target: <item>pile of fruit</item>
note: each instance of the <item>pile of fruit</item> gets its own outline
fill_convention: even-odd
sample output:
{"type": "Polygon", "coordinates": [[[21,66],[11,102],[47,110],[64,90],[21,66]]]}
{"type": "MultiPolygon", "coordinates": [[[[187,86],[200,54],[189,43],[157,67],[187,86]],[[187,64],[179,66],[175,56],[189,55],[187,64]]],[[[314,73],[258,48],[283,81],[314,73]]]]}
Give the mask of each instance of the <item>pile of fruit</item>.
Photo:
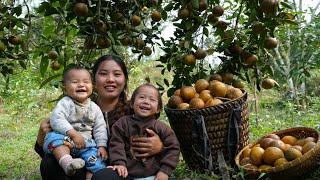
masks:
{"type": "Polygon", "coordinates": [[[215,74],[210,77],[210,80],[202,79],[197,80],[192,86],[182,86],[179,90],[178,88],[170,98],[168,102],[168,107],[174,109],[198,109],[216,105],[223,103],[223,100],[231,100],[236,99],[243,96],[243,84],[239,81],[233,79],[233,75],[230,73],[226,73],[221,75],[219,74],[215,74]]]}
{"type": "Polygon", "coordinates": [[[316,146],[316,139],[313,137],[308,137],[299,139],[293,136],[289,135],[284,136],[281,138],[275,134],[270,134],[260,139],[255,145],[245,147],[242,151],[240,158],[239,165],[246,169],[266,171],[271,168],[275,167],[276,168],[284,165],[292,161],[301,157],[309,151],[316,146]]]}

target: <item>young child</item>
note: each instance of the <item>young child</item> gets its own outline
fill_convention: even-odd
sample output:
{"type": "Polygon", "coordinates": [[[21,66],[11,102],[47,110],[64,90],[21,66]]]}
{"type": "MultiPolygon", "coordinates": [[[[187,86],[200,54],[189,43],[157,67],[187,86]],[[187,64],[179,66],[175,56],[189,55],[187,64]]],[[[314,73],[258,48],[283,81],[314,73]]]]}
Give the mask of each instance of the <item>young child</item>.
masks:
{"type": "Polygon", "coordinates": [[[173,130],[157,119],[160,115],[162,104],[161,96],[157,88],[149,83],[147,83],[138,87],[133,93],[131,99],[131,107],[134,111],[134,115],[122,117],[112,126],[109,147],[110,161],[113,166],[109,167],[117,171],[120,176],[125,177],[129,176],[129,179],[137,179],[142,178],[145,180],[157,179],[158,180],[167,180],[169,177],[172,171],[177,165],[179,158],[180,148],[179,143],[173,130]],[[164,145],[162,153],[158,154],[146,159],[142,159],[135,156],[135,153],[130,144],[132,140],[132,138],[140,136],[145,136],[148,129],[152,129],[158,134],[164,145]]]}
{"type": "Polygon", "coordinates": [[[106,146],[108,139],[106,125],[103,115],[99,107],[95,103],[91,101],[89,97],[92,93],[92,82],[90,72],[83,67],[74,66],[66,70],[63,75],[64,94],[65,96],[58,102],[51,115],[50,122],[53,131],[47,134],[45,138],[45,142],[43,148],[46,153],[52,153],[58,161],[60,165],[68,176],[73,176],[77,169],[81,169],[85,166],[89,171],[87,174],[87,178],[91,178],[92,174],[89,172],[94,172],[105,167],[103,160],[107,158],[106,146]],[[74,156],[80,158],[73,158],[70,154],[74,156]]]}

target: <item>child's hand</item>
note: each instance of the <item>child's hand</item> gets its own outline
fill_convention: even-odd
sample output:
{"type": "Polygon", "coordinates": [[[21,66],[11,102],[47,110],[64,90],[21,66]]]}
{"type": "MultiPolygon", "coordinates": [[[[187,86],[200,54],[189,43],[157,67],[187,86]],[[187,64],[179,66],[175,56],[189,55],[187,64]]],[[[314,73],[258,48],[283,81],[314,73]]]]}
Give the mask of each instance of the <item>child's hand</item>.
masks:
{"type": "Polygon", "coordinates": [[[73,141],[76,147],[76,148],[81,149],[85,148],[85,142],[83,136],[79,133],[73,129],[71,131],[70,129],[67,133],[67,134],[73,141]]]}
{"type": "Polygon", "coordinates": [[[156,175],[155,180],[168,180],[169,178],[169,176],[163,172],[161,171],[159,171],[156,175]]]}
{"type": "Polygon", "coordinates": [[[100,146],[98,149],[98,156],[102,157],[102,159],[106,160],[108,158],[108,154],[105,148],[106,147],[100,146]]]}
{"type": "Polygon", "coordinates": [[[126,167],[122,165],[115,165],[113,166],[109,166],[106,168],[110,168],[116,171],[117,171],[118,175],[124,177],[125,179],[128,175],[128,172],[126,167]]]}

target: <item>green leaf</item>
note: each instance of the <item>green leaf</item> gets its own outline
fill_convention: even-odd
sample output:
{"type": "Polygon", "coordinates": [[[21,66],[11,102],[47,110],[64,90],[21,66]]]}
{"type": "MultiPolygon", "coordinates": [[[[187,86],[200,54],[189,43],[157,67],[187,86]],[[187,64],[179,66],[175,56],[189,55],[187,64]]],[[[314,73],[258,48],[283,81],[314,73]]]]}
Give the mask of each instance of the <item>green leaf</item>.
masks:
{"type": "Polygon", "coordinates": [[[56,74],[46,79],[46,80],[42,82],[39,88],[40,89],[46,85],[46,84],[50,82],[54,79],[55,79],[60,76],[62,76],[62,74],[58,73],[60,74],[56,74]]]}
{"type": "Polygon", "coordinates": [[[167,12],[166,11],[162,11],[161,14],[163,20],[167,20],[167,12]]]}
{"type": "Polygon", "coordinates": [[[49,60],[47,56],[42,56],[40,64],[40,72],[43,77],[46,72],[49,64],[49,60]]]}
{"type": "Polygon", "coordinates": [[[289,9],[293,9],[291,5],[286,2],[282,1],[279,3],[284,7],[289,9]]]}
{"type": "Polygon", "coordinates": [[[13,9],[13,12],[18,16],[20,16],[22,13],[22,6],[20,5],[18,6],[13,9]]]}
{"type": "Polygon", "coordinates": [[[195,9],[199,9],[199,0],[192,0],[192,5],[195,9]]]}
{"type": "Polygon", "coordinates": [[[164,81],[165,85],[169,87],[170,86],[169,82],[165,77],[164,81]]]}
{"type": "Polygon", "coordinates": [[[171,11],[173,8],[173,3],[169,3],[168,5],[164,7],[164,10],[167,11],[171,11]]]}
{"type": "Polygon", "coordinates": [[[203,34],[207,36],[208,37],[209,36],[209,32],[207,28],[205,27],[203,27],[203,34]]]}

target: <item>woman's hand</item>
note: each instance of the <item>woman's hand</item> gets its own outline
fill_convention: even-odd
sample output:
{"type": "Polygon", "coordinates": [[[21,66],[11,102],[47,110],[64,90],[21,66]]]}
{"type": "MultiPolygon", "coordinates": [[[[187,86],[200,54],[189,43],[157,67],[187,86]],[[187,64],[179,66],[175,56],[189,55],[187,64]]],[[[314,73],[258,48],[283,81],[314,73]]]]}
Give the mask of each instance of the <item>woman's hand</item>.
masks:
{"type": "Polygon", "coordinates": [[[135,152],[135,156],[141,158],[146,158],[152,156],[161,152],[163,147],[163,144],[161,140],[157,134],[152,130],[150,129],[146,129],[148,136],[149,137],[138,137],[132,138],[132,148],[135,152]]]}
{"type": "Polygon", "coordinates": [[[159,171],[156,175],[155,180],[168,180],[169,178],[169,176],[163,172],[161,171],[159,171]]]}
{"type": "Polygon", "coordinates": [[[102,157],[103,160],[106,160],[108,158],[108,154],[105,147],[101,146],[98,148],[98,156],[102,157]]]}
{"type": "Polygon", "coordinates": [[[46,134],[52,130],[50,124],[49,118],[46,119],[42,121],[41,120],[40,126],[38,131],[37,142],[39,146],[43,146],[44,142],[44,137],[45,139],[46,134]]]}
{"type": "Polygon", "coordinates": [[[124,177],[124,178],[128,176],[128,172],[126,167],[122,165],[115,165],[113,166],[107,166],[107,168],[110,168],[116,171],[117,171],[118,175],[124,177]]]}

